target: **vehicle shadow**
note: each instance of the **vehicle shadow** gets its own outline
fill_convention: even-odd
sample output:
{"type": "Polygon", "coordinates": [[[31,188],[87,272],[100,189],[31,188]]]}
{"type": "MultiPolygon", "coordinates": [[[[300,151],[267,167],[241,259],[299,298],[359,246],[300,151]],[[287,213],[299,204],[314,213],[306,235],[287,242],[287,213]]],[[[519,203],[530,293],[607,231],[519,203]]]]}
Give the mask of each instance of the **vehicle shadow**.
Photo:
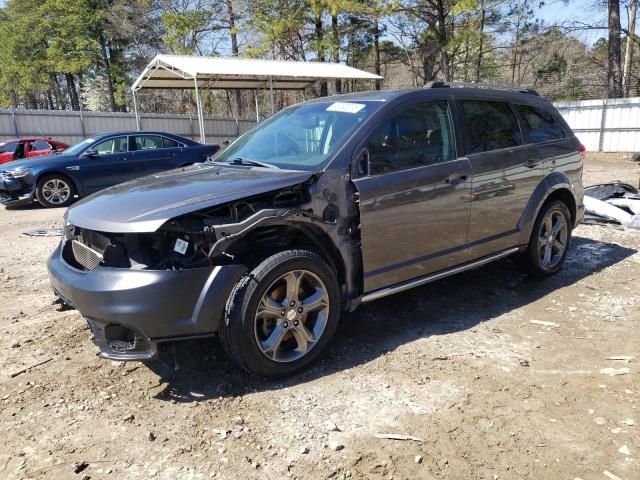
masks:
{"type": "Polygon", "coordinates": [[[275,381],[266,381],[243,372],[228,359],[216,339],[179,342],[160,361],[149,363],[149,367],[160,376],[164,388],[154,397],[179,402],[200,401],[211,398],[238,396],[256,391],[281,389],[364,364],[402,345],[420,338],[462,331],[538,300],[553,291],[580,281],[633,255],[636,250],[618,245],[575,236],[562,272],[543,281],[521,273],[514,258],[510,258],[361,306],[357,311],[343,316],[334,341],[318,362],[309,369],[291,378],[275,381]]]}

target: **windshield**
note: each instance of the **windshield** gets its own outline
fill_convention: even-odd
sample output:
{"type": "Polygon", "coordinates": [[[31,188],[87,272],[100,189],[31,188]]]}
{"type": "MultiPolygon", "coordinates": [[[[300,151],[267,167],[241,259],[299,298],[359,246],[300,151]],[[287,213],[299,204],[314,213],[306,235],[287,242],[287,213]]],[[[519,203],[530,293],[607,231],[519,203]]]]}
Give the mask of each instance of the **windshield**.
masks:
{"type": "Polygon", "coordinates": [[[88,138],[68,148],[60,153],[63,155],[77,155],[83,152],[88,146],[92,144],[95,140],[94,138],[88,138]]]}
{"type": "Polygon", "coordinates": [[[260,162],[287,169],[315,170],[326,161],[329,157],[367,117],[380,108],[381,102],[364,101],[342,102],[334,101],[299,105],[285,110],[261,123],[240,137],[216,157],[213,161],[226,162],[260,162]]]}

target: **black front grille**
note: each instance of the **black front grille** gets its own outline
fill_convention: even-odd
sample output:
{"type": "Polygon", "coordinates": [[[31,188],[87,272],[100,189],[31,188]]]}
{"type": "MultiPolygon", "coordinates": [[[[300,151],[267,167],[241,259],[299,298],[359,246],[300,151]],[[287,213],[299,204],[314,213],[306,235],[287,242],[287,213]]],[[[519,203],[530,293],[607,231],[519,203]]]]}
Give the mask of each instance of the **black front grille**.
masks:
{"type": "Polygon", "coordinates": [[[72,250],[75,261],[87,270],[92,270],[98,266],[103,260],[103,254],[91,248],[76,240],[72,240],[72,250]]]}

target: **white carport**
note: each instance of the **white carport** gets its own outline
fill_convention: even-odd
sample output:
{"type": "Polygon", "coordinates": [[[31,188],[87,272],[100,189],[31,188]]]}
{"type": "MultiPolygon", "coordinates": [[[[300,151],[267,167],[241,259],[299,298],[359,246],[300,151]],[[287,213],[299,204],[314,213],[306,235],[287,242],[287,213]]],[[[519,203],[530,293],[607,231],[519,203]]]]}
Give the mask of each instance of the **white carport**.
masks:
{"type": "MultiPolygon", "coordinates": [[[[200,89],[245,90],[269,90],[270,94],[272,114],[275,110],[273,90],[303,90],[320,80],[340,79],[351,80],[380,80],[380,76],[338,63],[289,61],[219,57],[206,57],[158,54],[148,65],[132,85],[133,97],[137,128],[139,124],[136,93],[142,89],[194,89],[200,128],[200,141],[204,143],[205,139],[202,104],[200,96],[200,89]]],[[[256,99],[256,113],[258,117],[258,108],[256,99]]]]}

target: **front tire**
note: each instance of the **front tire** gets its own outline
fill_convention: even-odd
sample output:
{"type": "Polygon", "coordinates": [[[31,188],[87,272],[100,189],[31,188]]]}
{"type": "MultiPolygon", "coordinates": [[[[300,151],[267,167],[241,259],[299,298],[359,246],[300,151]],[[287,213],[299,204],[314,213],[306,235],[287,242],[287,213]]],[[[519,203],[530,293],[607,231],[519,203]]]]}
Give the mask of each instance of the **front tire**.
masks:
{"type": "Polygon", "coordinates": [[[564,263],[571,241],[572,230],[571,215],[565,203],[559,200],[553,200],[544,204],[534,225],[528,247],[523,256],[524,267],[533,276],[544,277],[549,276],[559,271],[564,263]]]}
{"type": "Polygon", "coordinates": [[[341,295],[335,272],[315,253],[304,250],[288,250],[271,255],[240,280],[231,293],[227,302],[225,320],[220,327],[220,337],[223,347],[235,362],[250,373],[263,377],[274,378],[287,376],[307,366],[320,355],[336,331],[341,309],[341,295]]]}
{"type": "Polygon", "coordinates": [[[40,179],[37,184],[36,191],[36,195],[38,202],[46,208],[65,207],[69,206],[73,202],[76,192],[75,186],[72,181],[67,177],[60,175],[47,175],[40,179]]]}

